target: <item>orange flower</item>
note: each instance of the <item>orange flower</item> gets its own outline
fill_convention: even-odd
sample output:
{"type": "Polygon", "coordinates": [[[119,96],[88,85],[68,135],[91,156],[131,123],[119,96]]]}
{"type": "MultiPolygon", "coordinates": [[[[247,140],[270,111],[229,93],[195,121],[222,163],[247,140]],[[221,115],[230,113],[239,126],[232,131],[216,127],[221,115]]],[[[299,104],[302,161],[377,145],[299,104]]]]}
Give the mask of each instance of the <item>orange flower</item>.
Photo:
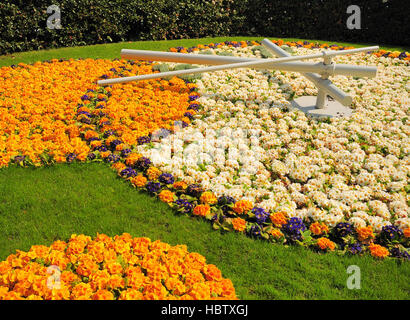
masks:
{"type": "Polygon", "coordinates": [[[237,231],[241,232],[245,230],[246,226],[246,221],[244,219],[240,218],[235,218],[231,220],[233,221],[232,222],[233,228],[237,231]]]}
{"type": "Polygon", "coordinates": [[[109,263],[105,266],[109,273],[113,275],[114,274],[121,274],[123,271],[123,269],[120,263],[115,262],[113,263],[109,263]]]}
{"type": "Polygon", "coordinates": [[[142,300],[143,298],[143,294],[138,290],[130,288],[129,288],[126,290],[122,291],[120,296],[119,299],[120,300],[142,300]]]}
{"type": "Polygon", "coordinates": [[[142,175],[138,175],[130,179],[131,182],[134,186],[139,187],[143,187],[145,186],[147,182],[147,178],[142,175]]]}
{"type": "Polygon", "coordinates": [[[73,235],[68,242],[69,250],[50,250],[50,248],[60,249],[64,248],[64,241],[57,241],[49,247],[43,246],[33,246],[28,253],[18,250],[16,254],[9,256],[6,261],[0,262],[0,299],[60,300],[67,299],[78,300],[147,299],[236,299],[235,291],[231,281],[223,278],[221,272],[215,265],[206,264],[206,258],[196,252],[188,253],[186,246],[180,245],[173,247],[159,240],[152,242],[147,238],[134,238],[129,234],[125,233],[112,238],[99,233],[95,239],[82,235],[73,235]],[[54,258],[59,256],[63,259],[73,259],[74,270],[66,265],[61,267],[61,287],[50,290],[47,286],[47,280],[50,276],[47,272],[47,266],[51,264],[54,258]],[[32,260],[29,254],[47,254],[43,260],[44,266],[32,260]],[[102,258],[101,262],[96,262],[96,257],[102,258]],[[129,266],[123,268],[124,263],[129,266]]]}
{"type": "Polygon", "coordinates": [[[181,295],[185,293],[186,291],[186,287],[183,282],[176,278],[169,278],[165,281],[165,285],[168,290],[172,292],[176,295],[181,295]]]}
{"type": "Polygon", "coordinates": [[[147,171],[147,175],[149,180],[154,180],[159,179],[157,178],[161,175],[161,171],[158,168],[151,166],[147,171]]]}
{"type": "Polygon", "coordinates": [[[376,244],[370,244],[369,247],[370,251],[372,256],[378,258],[384,258],[388,256],[389,254],[389,253],[388,249],[380,245],[376,244]]]}
{"type": "Polygon", "coordinates": [[[278,239],[284,236],[284,234],[278,229],[277,228],[273,228],[270,232],[271,235],[276,239],[278,239]]]}
{"type": "Polygon", "coordinates": [[[253,206],[252,202],[251,202],[248,200],[240,200],[234,203],[233,209],[236,213],[240,214],[244,214],[251,210],[253,206]]]}
{"type": "Polygon", "coordinates": [[[158,196],[162,202],[170,203],[174,201],[174,193],[168,190],[162,190],[158,196]]]}
{"type": "Polygon", "coordinates": [[[173,188],[177,190],[185,190],[187,188],[187,184],[185,182],[181,181],[178,181],[173,184],[173,188]]]}
{"type": "Polygon", "coordinates": [[[270,218],[272,222],[276,227],[280,227],[285,224],[287,223],[287,218],[285,214],[286,213],[281,212],[277,212],[270,215],[270,218]]]}
{"type": "Polygon", "coordinates": [[[212,264],[209,264],[204,266],[203,271],[204,274],[206,279],[210,281],[218,281],[222,280],[222,276],[221,272],[216,266],[212,264]]]}
{"type": "Polygon", "coordinates": [[[315,222],[310,225],[309,229],[312,233],[316,235],[320,235],[324,233],[328,233],[329,231],[328,227],[323,223],[315,222]]]}
{"type": "Polygon", "coordinates": [[[217,202],[217,198],[216,197],[212,192],[208,191],[203,193],[202,194],[200,198],[201,203],[208,204],[210,204],[211,205],[216,203],[217,202]]]}
{"type": "Polygon", "coordinates": [[[112,300],[114,299],[114,295],[109,291],[107,290],[101,289],[97,291],[92,297],[93,300],[112,300]]]}
{"type": "Polygon", "coordinates": [[[410,238],[410,228],[407,228],[403,230],[404,235],[406,238],[410,238]]]}
{"type": "Polygon", "coordinates": [[[134,165],[137,160],[141,158],[141,155],[137,153],[133,153],[129,154],[125,161],[126,164],[130,166],[134,165]]]}
{"type": "Polygon", "coordinates": [[[198,205],[194,208],[193,213],[195,215],[204,217],[210,214],[210,206],[207,204],[203,205],[198,205]]]}
{"type": "Polygon", "coordinates": [[[326,238],[322,237],[317,240],[317,244],[320,249],[325,250],[330,249],[332,252],[335,248],[335,243],[326,238]]]}
{"type": "Polygon", "coordinates": [[[370,226],[366,226],[368,227],[360,227],[356,228],[356,232],[358,233],[358,237],[359,241],[364,241],[369,239],[373,239],[375,236],[373,233],[372,227],[370,226]]]}

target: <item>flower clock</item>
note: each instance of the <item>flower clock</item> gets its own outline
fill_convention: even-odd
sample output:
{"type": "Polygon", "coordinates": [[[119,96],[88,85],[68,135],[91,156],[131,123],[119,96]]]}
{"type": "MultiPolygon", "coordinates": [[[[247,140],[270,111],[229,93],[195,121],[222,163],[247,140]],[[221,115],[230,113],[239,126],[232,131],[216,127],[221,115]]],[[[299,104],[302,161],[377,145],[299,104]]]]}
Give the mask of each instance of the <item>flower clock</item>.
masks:
{"type": "MultiPolygon", "coordinates": [[[[377,259],[390,258],[409,259],[410,228],[409,207],[409,110],[408,97],[410,69],[409,52],[379,52],[335,57],[337,63],[377,65],[379,71],[376,79],[349,79],[345,76],[333,76],[332,82],[353,97],[352,117],[325,119],[309,118],[302,112],[291,108],[290,100],[299,96],[317,94],[316,88],[298,73],[247,69],[227,70],[192,78],[142,81],[101,87],[96,84],[99,79],[130,76],[181,68],[176,64],[154,64],[140,61],[89,59],[54,60],[0,68],[0,168],[11,165],[36,166],[53,163],[99,161],[106,162],[133,187],[144,191],[166,203],[178,213],[210,221],[216,230],[241,233],[271,242],[305,246],[321,253],[369,254],[377,259]]],[[[186,251],[184,246],[171,247],[166,244],[123,235],[112,238],[100,235],[93,239],[83,235],[72,237],[68,242],[58,241],[49,247],[35,246],[27,253],[19,251],[0,264],[2,298],[127,299],[185,299],[236,298],[230,280],[223,279],[216,266],[206,265],[203,257],[186,251]],[[61,289],[46,291],[44,282],[49,265],[57,265],[61,271],[61,289]]],[[[255,41],[227,42],[187,48],[170,48],[174,52],[229,55],[243,57],[269,57],[268,53],[255,41]]],[[[334,45],[274,40],[276,44],[297,55],[314,53],[324,49],[349,49],[334,45]]]]}

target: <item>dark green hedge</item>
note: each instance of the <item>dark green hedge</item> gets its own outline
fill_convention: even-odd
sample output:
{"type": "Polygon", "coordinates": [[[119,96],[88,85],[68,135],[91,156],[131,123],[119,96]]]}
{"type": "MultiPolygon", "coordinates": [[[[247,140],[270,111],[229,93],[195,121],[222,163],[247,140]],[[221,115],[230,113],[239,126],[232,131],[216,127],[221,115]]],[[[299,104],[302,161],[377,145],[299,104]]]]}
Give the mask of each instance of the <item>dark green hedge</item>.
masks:
{"type": "Polygon", "coordinates": [[[391,44],[410,46],[410,30],[409,26],[410,12],[410,0],[362,0],[316,0],[311,1],[303,0],[270,0],[253,0],[248,3],[249,12],[247,22],[251,26],[256,26],[251,34],[260,35],[266,35],[278,37],[291,37],[352,42],[391,44]],[[358,5],[361,10],[361,30],[349,30],[346,25],[347,18],[351,15],[346,12],[349,5],[358,5]]]}
{"type": "Polygon", "coordinates": [[[360,6],[362,11],[362,30],[348,30],[346,25],[348,1],[342,0],[314,0],[310,1],[294,0],[174,0],[62,0],[58,1],[48,0],[3,0],[0,4],[0,54],[46,48],[134,40],[151,40],[189,38],[224,35],[258,35],[276,37],[291,37],[359,42],[373,42],[389,44],[410,45],[408,20],[409,8],[405,0],[389,0],[385,3],[381,0],[356,0],[351,3],[360,6]],[[46,27],[48,15],[45,9],[52,4],[60,6],[62,30],[51,30],[46,27]]]}

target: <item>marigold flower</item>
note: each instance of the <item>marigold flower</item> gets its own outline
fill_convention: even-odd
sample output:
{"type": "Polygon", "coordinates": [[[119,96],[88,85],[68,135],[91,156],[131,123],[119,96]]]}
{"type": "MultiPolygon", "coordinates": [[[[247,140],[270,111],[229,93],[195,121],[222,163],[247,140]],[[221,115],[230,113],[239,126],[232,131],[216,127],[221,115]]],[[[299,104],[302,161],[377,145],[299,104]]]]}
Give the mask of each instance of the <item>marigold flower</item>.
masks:
{"type": "Polygon", "coordinates": [[[200,198],[201,203],[208,204],[212,205],[213,204],[217,203],[217,199],[215,195],[212,192],[208,191],[203,193],[202,194],[200,198]]]}
{"type": "Polygon", "coordinates": [[[209,264],[204,266],[203,271],[204,274],[206,279],[210,281],[218,281],[222,280],[222,276],[221,272],[216,266],[212,264],[209,264]]]}
{"type": "Polygon", "coordinates": [[[372,256],[378,258],[384,258],[388,256],[389,254],[389,253],[388,249],[380,245],[376,244],[370,244],[369,247],[370,251],[372,256]]]}
{"type": "Polygon", "coordinates": [[[240,200],[234,203],[233,209],[236,213],[241,214],[242,214],[246,213],[252,209],[253,205],[249,200],[240,200]]]}
{"type": "Polygon", "coordinates": [[[270,232],[271,235],[276,239],[278,239],[284,236],[284,234],[278,229],[277,228],[273,228],[270,232]]]}
{"type": "Polygon", "coordinates": [[[410,238],[410,228],[407,228],[403,230],[403,233],[406,238],[410,238]]]}
{"type": "Polygon", "coordinates": [[[211,288],[215,298],[236,299],[232,283],[223,278],[219,269],[213,265],[207,265],[205,257],[195,252],[189,253],[186,246],[180,245],[173,247],[159,240],[152,242],[147,238],[134,238],[129,234],[125,233],[111,238],[100,233],[93,239],[83,235],[73,235],[68,242],[71,252],[66,251],[52,250],[49,255],[44,261],[45,266],[31,260],[29,254],[36,252],[42,254],[53,248],[63,248],[65,242],[57,241],[49,247],[41,246],[33,246],[29,253],[20,251],[0,263],[0,299],[33,299],[58,300],[67,299],[78,300],[129,299],[186,299],[187,293],[191,299],[209,298],[211,288]],[[51,264],[54,257],[64,258],[68,260],[75,256],[73,264],[77,266],[74,271],[66,266],[62,267],[60,288],[55,288],[51,290],[47,287],[47,280],[50,276],[47,272],[47,265],[51,264]],[[20,263],[13,264],[17,259],[26,263],[23,270],[20,263]],[[87,282],[83,282],[84,276],[88,278],[87,282]],[[102,259],[97,265],[96,258],[102,259]],[[123,263],[129,265],[124,270],[123,263]],[[84,245],[83,250],[76,250],[84,245]],[[119,296],[113,293],[119,291],[119,296]]]}
{"type": "Polygon", "coordinates": [[[145,186],[148,180],[147,179],[147,178],[142,175],[138,175],[136,176],[131,178],[130,180],[133,185],[140,188],[145,186]]]}
{"type": "Polygon", "coordinates": [[[364,241],[369,239],[373,239],[375,236],[373,232],[373,230],[371,226],[366,226],[368,227],[360,227],[356,228],[356,232],[358,233],[358,237],[359,241],[364,241]]]}
{"type": "Polygon", "coordinates": [[[185,190],[187,188],[187,184],[183,181],[178,181],[173,184],[173,188],[177,190],[185,190]]]}
{"type": "Polygon", "coordinates": [[[328,227],[323,223],[315,222],[310,225],[309,229],[312,233],[316,235],[320,235],[324,233],[328,233],[329,231],[328,227]]]}
{"type": "Polygon", "coordinates": [[[210,214],[211,210],[210,206],[207,204],[203,205],[197,205],[193,210],[193,214],[195,215],[204,217],[210,214]]]}
{"type": "Polygon", "coordinates": [[[330,249],[332,252],[335,248],[335,243],[326,238],[322,237],[317,240],[317,244],[320,249],[325,250],[330,249]]]}
{"type": "Polygon", "coordinates": [[[277,212],[270,215],[270,218],[272,222],[276,227],[280,227],[285,224],[286,224],[288,219],[287,219],[286,215],[282,212],[277,212]]]}
{"type": "Polygon", "coordinates": [[[174,193],[168,190],[162,190],[158,196],[162,202],[170,203],[174,201],[174,193]]]}
{"type": "Polygon", "coordinates": [[[93,300],[113,300],[114,298],[114,297],[113,293],[107,290],[101,289],[97,291],[92,297],[93,300]]]}
{"type": "Polygon", "coordinates": [[[246,221],[244,219],[240,218],[234,218],[233,220],[232,218],[232,223],[234,230],[241,232],[245,230],[246,226],[246,221]]]}
{"type": "Polygon", "coordinates": [[[161,171],[157,168],[153,166],[152,165],[149,169],[148,167],[147,173],[146,171],[149,180],[157,180],[160,175],[161,175],[161,171]]]}
{"type": "Polygon", "coordinates": [[[120,300],[142,300],[143,298],[143,294],[138,290],[130,288],[129,288],[126,290],[122,291],[120,296],[119,299],[120,300]]]}

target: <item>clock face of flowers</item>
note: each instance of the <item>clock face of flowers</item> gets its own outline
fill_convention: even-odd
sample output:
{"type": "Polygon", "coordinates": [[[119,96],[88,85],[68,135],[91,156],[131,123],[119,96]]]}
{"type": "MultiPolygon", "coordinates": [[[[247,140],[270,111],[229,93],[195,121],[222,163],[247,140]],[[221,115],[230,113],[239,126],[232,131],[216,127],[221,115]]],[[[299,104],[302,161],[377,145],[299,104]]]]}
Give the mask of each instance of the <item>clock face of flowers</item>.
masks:
{"type": "MultiPolygon", "coordinates": [[[[378,76],[373,79],[361,79],[343,76],[332,76],[333,83],[353,97],[353,116],[344,118],[310,119],[302,112],[291,108],[290,100],[299,96],[317,94],[317,88],[299,73],[248,69],[227,70],[204,74],[198,79],[160,79],[101,87],[96,85],[96,80],[156,72],[150,63],[119,60],[57,60],[29,65],[21,64],[0,69],[0,168],[13,163],[23,165],[40,165],[44,163],[82,161],[105,161],[134,187],[145,190],[180,213],[210,220],[215,229],[234,231],[275,242],[301,244],[321,252],[342,250],[355,254],[366,252],[377,258],[392,257],[409,258],[408,250],[410,234],[409,201],[409,100],[410,58],[408,53],[388,53],[381,51],[374,54],[360,54],[334,57],[335,63],[378,65],[378,76]]],[[[217,54],[259,58],[267,55],[256,42],[228,42],[190,48],[171,48],[173,52],[217,54]]],[[[286,43],[297,56],[319,52],[321,48],[342,49],[337,46],[316,45],[307,43],[286,43]]],[[[177,66],[171,63],[166,68],[177,66]]]]}

